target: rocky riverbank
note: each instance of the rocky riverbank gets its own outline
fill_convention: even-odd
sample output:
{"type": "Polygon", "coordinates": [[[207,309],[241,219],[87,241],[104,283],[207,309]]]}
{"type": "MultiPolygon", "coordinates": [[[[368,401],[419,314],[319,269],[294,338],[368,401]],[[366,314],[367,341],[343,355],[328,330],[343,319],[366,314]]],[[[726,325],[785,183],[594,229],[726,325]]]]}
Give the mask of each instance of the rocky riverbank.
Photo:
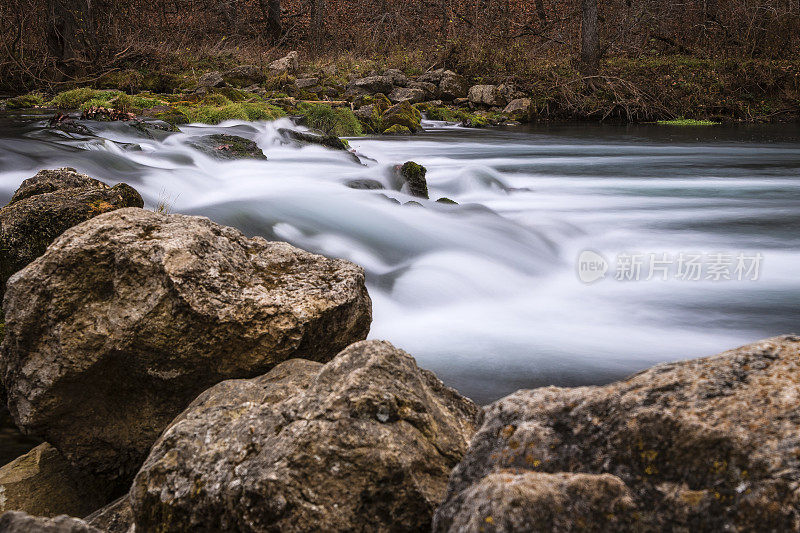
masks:
{"type": "Polygon", "coordinates": [[[479,127],[543,120],[658,121],[672,125],[712,125],[719,122],[761,122],[794,121],[800,118],[800,63],[788,61],[722,62],[685,57],[639,60],[609,60],[603,75],[584,77],[566,64],[543,64],[514,76],[495,77],[490,71],[478,76],[443,68],[427,68],[384,61],[337,62],[304,61],[296,51],[263,66],[228,64],[218,70],[161,71],[117,70],[103,75],[87,86],[79,86],[57,94],[31,93],[0,102],[0,107],[11,110],[39,106],[59,109],[52,125],[68,130],[75,129],[76,116],[94,120],[133,120],[149,116],[173,125],[197,122],[213,124],[229,119],[268,120],[288,114],[329,135],[354,136],[365,134],[411,135],[420,130],[421,116],[479,127]]]}
{"type": "MultiPolygon", "coordinates": [[[[367,340],[372,306],[361,267],[243,234],[204,218],[153,212],[136,206],[142,200],[130,186],[109,186],[69,169],[42,172],[22,184],[9,205],[0,210],[0,259],[11,273],[3,278],[5,334],[0,349],[0,373],[12,421],[23,431],[46,441],[0,470],[0,531],[28,532],[273,531],[653,531],[667,528],[696,531],[795,530],[800,527],[800,417],[796,409],[800,376],[800,337],[777,337],[708,358],[662,365],[605,387],[523,390],[482,409],[418,365],[412,356],[385,341],[367,340]],[[38,216],[50,220],[51,233],[26,230],[38,216]]],[[[409,163],[397,171],[416,195],[423,196],[424,168],[409,163]]]]}

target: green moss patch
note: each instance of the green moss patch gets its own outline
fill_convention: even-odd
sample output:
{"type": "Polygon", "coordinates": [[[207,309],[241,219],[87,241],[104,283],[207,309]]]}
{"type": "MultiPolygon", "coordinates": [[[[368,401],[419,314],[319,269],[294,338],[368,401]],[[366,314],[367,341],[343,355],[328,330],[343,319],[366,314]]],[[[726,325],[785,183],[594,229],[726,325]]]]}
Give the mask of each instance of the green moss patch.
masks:
{"type": "Polygon", "coordinates": [[[7,109],[16,109],[31,108],[42,105],[44,102],[43,96],[39,93],[30,93],[30,94],[19,96],[5,101],[5,105],[7,109]]]}
{"type": "Polygon", "coordinates": [[[181,123],[172,121],[177,117],[185,116],[188,122],[193,122],[209,124],[216,124],[228,120],[254,121],[263,120],[274,120],[285,115],[284,110],[263,102],[246,102],[232,103],[228,99],[228,103],[219,106],[209,105],[179,105],[174,108],[180,115],[173,113],[168,113],[175,116],[166,117],[166,112],[157,117],[174,124],[181,123]]]}
{"type": "Polygon", "coordinates": [[[656,123],[660,125],[675,126],[711,126],[720,125],[720,123],[709,120],[681,119],[676,119],[672,120],[661,120],[656,123]]]}
{"type": "Polygon", "coordinates": [[[359,136],[363,135],[363,130],[361,124],[351,110],[347,108],[335,108],[322,104],[301,104],[298,108],[298,112],[303,115],[306,119],[308,127],[321,131],[328,135],[332,135],[338,137],[359,136]]]}

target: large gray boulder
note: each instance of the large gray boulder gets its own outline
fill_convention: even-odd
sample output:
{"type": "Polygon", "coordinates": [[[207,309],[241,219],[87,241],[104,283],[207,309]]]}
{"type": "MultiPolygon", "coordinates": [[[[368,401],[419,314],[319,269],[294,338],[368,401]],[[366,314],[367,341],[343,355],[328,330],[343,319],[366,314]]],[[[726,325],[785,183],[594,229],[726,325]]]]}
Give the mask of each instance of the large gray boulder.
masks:
{"type": "Polygon", "coordinates": [[[364,94],[371,94],[382,93],[387,94],[393,90],[393,79],[389,76],[368,76],[368,77],[356,79],[349,85],[349,89],[364,94]]]}
{"type": "Polygon", "coordinates": [[[661,365],[609,386],[566,389],[551,387],[515,393],[487,407],[483,425],[472,441],[469,452],[451,475],[446,499],[436,515],[433,531],[452,532],[537,530],[570,531],[582,528],[599,531],[797,531],[800,526],[800,388],[800,337],[787,336],[770,339],[704,359],[661,365]],[[560,490],[568,497],[555,497],[560,490]],[[551,509],[540,509],[548,501],[551,509]],[[555,483],[563,489],[550,490],[555,483]]]}
{"type": "Polygon", "coordinates": [[[44,442],[26,454],[21,456],[0,468],[0,513],[12,510],[24,511],[33,515],[52,516],[63,514],[82,516],[105,504],[108,496],[105,485],[76,469],[51,445],[44,442]]]}
{"type": "Polygon", "coordinates": [[[64,515],[60,515],[53,518],[33,516],[21,511],[9,511],[0,516],[0,532],[7,533],[103,533],[102,531],[90,526],[80,519],[74,518],[64,515]]]}
{"type": "Polygon", "coordinates": [[[137,531],[173,532],[200,531],[298,532],[303,531],[424,531],[429,529],[433,511],[443,497],[449,471],[465,452],[480,410],[471,402],[445,386],[431,373],[417,367],[413,358],[385,341],[366,341],[352,345],[325,365],[297,359],[280,364],[266,375],[250,380],[225,381],[201,394],[160,436],[129,492],[137,531]]]}
{"type": "Polygon", "coordinates": [[[5,286],[9,277],[43,254],[50,243],[67,229],[102,213],[125,207],[143,207],[142,197],[131,187],[123,183],[111,187],[102,182],[80,173],[70,167],[53,170],[42,170],[33,177],[23,181],[8,205],[0,209],[0,300],[5,290],[5,286]]]}
{"type": "Polygon", "coordinates": [[[236,87],[247,87],[252,85],[261,83],[265,81],[266,77],[262,70],[258,67],[254,65],[241,65],[226,71],[221,75],[226,84],[236,87]]]}
{"type": "Polygon", "coordinates": [[[291,51],[284,57],[273,61],[267,66],[272,75],[279,75],[296,72],[299,68],[299,53],[296,51],[291,51]]]}
{"type": "Polygon", "coordinates": [[[503,87],[495,85],[476,85],[469,88],[468,95],[469,102],[476,105],[497,106],[501,106],[503,107],[507,105],[507,98],[503,87]]]}
{"type": "Polygon", "coordinates": [[[448,101],[460,98],[467,97],[469,88],[467,80],[462,76],[451,71],[447,70],[442,73],[442,76],[439,85],[439,93],[441,98],[448,101]]]}
{"type": "Polygon", "coordinates": [[[39,435],[59,449],[73,464],[122,488],[132,477],[160,432],[197,394],[224,379],[261,375],[283,360],[300,356],[326,362],[350,343],[366,338],[371,320],[371,303],[364,284],[363,269],[351,263],[307,253],[285,243],[246,238],[238,231],[199,217],[160,214],[140,209],[125,209],[102,215],[65,232],[43,256],[10,279],[5,299],[6,335],[0,350],[0,371],[7,390],[9,409],[18,426],[28,433],[39,435]]]}
{"type": "Polygon", "coordinates": [[[389,101],[395,104],[405,101],[412,103],[418,103],[424,101],[428,95],[425,90],[418,88],[411,88],[399,87],[392,90],[388,95],[389,101]]]}

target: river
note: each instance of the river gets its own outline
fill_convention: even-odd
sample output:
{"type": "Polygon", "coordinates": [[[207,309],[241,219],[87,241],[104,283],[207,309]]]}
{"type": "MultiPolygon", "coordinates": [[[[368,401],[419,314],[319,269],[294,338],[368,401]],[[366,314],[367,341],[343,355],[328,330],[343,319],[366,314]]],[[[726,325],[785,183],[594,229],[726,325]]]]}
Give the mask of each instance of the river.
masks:
{"type": "Polygon", "coordinates": [[[356,164],[344,154],[315,146],[300,148],[281,144],[275,129],[290,122],[186,126],[178,133],[151,138],[123,123],[87,123],[95,136],[70,135],[45,127],[45,114],[7,113],[0,116],[0,206],[6,203],[21,181],[41,169],[70,166],[109,183],[124,181],[138,188],[150,208],[165,200],[173,212],[203,215],[251,234],[284,240],[307,250],[354,261],[365,268],[375,309],[371,338],[388,339],[464,394],[484,404],[523,387],[605,383],[660,362],[708,355],[771,335],[800,331],[800,126],[691,127],[584,125],[538,126],[480,130],[426,121],[424,133],[408,138],[368,137],[349,140],[365,165],[356,164]],[[187,145],[190,137],[219,131],[255,139],[269,160],[219,161],[187,145]],[[432,201],[403,205],[414,198],[392,188],[392,167],[410,159],[425,166],[432,201]],[[383,182],[387,191],[357,190],[346,186],[347,181],[364,178],[383,182]],[[457,201],[458,206],[433,202],[442,196],[457,201]]]}

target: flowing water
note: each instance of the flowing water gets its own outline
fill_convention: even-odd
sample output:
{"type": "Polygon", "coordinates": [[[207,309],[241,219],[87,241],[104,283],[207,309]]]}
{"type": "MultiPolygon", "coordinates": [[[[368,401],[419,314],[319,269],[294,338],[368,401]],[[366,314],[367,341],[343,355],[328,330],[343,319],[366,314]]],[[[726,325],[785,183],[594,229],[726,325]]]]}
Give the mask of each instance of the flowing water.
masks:
{"type": "Polygon", "coordinates": [[[0,202],[6,203],[21,181],[40,169],[69,166],[110,183],[125,181],[140,190],[149,208],[166,199],[173,212],[204,215],[250,234],[285,240],[304,249],[354,261],[365,268],[375,313],[370,338],[387,339],[414,355],[420,364],[478,402],[488,402],[523,387],[604,383],[660,362],[708,355],[771,335],[800,331],[800,126],[673,128],[653,125],[627,126],[578,125],[476,131],[427,121],[425,133],[409,138],[360,138],[349,141],[365,164],[358,164],[345,154],[314,146],[301,148],[282,144],[276,128],[292,126],[287,118],[274,123],[182,127],[182,133],[148,136],[123,123],[87,123],[96,136],[71,135],[45,128],[45,117],[20,113],[0,116],[0,202]],[[188,142],[193,136],[223,132],[255,139],[269,160],[220,161],[193,149],[188,142]],[[432,200],[447,196],[459,206],[421,200],[421,207],[394,185],[393,166],[411,159],[425,166],[432,200]],[[605,278],[586,284],[578,275],[577,258],[588,249],[609,261],[605,278]],[[713,263],[719,252],[730,258],[754,258],[745,277],[731,265],[726,279],[714,280],[713,263]],[[701,280],[680,279],[677,257],[704,254],[701,280]],[[638,279],[622,280],[626,258],[646,258],[638,279]],[[386,191],[350,189],[345,183],[358,178],[382,181],[386,191]],[[672,260],[669,272],[649,271],[650,255],[672,260]]]}

